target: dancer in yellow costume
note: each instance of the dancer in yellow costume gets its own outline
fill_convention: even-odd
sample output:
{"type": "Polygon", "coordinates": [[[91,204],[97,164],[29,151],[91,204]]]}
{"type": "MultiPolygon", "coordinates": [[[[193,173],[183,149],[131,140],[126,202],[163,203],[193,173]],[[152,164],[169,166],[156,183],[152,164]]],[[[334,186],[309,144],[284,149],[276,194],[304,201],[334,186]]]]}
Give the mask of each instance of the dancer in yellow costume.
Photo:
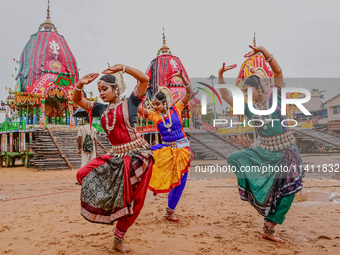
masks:
{"type": "MultiPolygon", "coordinates": [[[[160,87],[157,93],[152,97],[153,111],[145,110],[144,115],[156,125],[162,139],[162,143],[151,147],[153,151],[155,162],[153,166],[152,175],[149,185],[149,189],[156,193],[169,193],[168,200],[168,207],[164,216],[170,221],[179,222],[179,219],[174,216],[174,212],[185,186],[188,172],[193,155],[190,150],[189,140],[186,138],[182,123],[181,113],[187,103],[189,103],[192,91],[190,84],[183,74],[181,69],[172,76],[177,76],[182,79],[186,90],[185,94],[174,106],[172,94],[169,89],[165,87],[160,87]]],[[[144,112],[140,106],[139,113],[141,114],[144,112]]]]}

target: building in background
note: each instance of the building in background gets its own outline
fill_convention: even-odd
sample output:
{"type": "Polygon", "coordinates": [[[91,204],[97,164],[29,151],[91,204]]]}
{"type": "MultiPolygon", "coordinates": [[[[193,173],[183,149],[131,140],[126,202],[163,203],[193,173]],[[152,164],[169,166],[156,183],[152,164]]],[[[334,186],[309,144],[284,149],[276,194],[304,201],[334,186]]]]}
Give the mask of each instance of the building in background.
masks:
{"type": "Polygon", "coordinates": [[[340,131],[340,94],[337,95],[330,99],[326,102],[327,106],[328,118],[328,122],[327,127],[328,131],[332,131],[338,133],[339,135],[340,131]]]}

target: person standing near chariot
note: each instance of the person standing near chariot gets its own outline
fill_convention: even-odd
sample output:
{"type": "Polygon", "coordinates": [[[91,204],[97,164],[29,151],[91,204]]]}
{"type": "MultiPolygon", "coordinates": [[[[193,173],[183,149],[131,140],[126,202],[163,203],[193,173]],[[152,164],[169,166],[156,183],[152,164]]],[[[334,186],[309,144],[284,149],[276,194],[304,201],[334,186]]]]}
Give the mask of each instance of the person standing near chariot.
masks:
{"type": "Polygon", "coordinates": [[[97,143],[97,132],[96,128],[92,127],[90,123],[89,122],[89,118],[85,116],[85,122],[86,124],[80,127],[77,136],[78,150],[78,154],[79,158],[81,155],[81,167],[82,167],[98,156],[97,143]]]}

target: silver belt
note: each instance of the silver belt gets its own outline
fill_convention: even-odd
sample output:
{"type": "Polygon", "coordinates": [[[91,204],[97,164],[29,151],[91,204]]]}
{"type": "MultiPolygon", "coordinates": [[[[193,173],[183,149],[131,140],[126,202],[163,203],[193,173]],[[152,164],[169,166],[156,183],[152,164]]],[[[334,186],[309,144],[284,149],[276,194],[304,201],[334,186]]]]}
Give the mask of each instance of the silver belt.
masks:
{"type": "Polygon", "coordinates": [[[296,143],[296,140],[294,136],[290,131],[287,132],[279,135],[268,137],[261,137],[260,135],[260,142],[259,147],[268,151],[278,151],[288,147],[296,143]]]}

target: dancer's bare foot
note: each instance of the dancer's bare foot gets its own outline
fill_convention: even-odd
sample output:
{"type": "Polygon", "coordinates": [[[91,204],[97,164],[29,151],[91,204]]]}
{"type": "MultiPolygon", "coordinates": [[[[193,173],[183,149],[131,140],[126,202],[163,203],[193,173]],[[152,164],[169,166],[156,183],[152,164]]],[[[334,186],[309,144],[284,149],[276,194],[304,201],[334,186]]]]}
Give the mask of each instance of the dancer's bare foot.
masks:
{"type": "Polygon", "coordinates": [[[265,219],[264,225],[263,227],[263,231],[262,238],[265,239],[276,242],[282,244],[285,242],[280,238],[274,235],[275,231],[275,229],[276,223],[268,221],[265,219]]]}
{"type": "Polygon", "coordinates": [[[120,253],[124,254],[128,254],[131,250],[129,247],[122,242],[122,243],[115,241],[114,242],[114,248],[120,252],[120,253]]]}
{"type": "Polygon", "coordinates": [[[284,244],[284,241],[280,238],[276,236],[273,234],[270,235],[265,233],[262,233],[262,238],[265,239],[276,242],[282,244],[284,244]]]}
{"type": "Polygon", "coordinates": [[[180,222],[180,219],[176,217],[172,214],[173,215],[164,215],[165,218],[170,221],[176,222],[180,222]]]}

